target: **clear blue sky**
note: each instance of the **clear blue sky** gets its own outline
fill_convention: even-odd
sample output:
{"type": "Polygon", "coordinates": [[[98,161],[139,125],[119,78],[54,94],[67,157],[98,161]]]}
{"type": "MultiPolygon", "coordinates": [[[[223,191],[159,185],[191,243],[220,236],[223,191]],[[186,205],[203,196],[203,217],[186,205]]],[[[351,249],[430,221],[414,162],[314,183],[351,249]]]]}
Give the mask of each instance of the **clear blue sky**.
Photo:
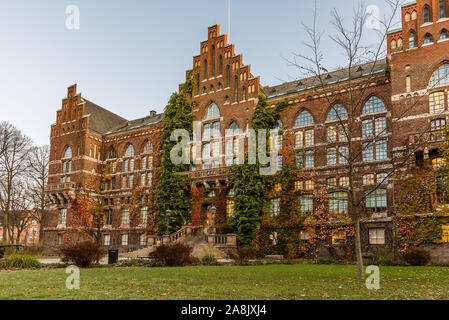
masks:
{"type": "MultiPolygon", "coordinates": [[[[128,119],[143,117],[152,109],[162,112],[170,95],[184,79],[186,69],[192,68],[192,56],[199,54],[200,42],[207,39],[207,27],[219,23],[223,33],[227,31],[227,0],[59,0],[0,0],[0,37],[1,41],[0,60],[0,121],[7,120],[31,137],[37,145],[49,143],[50,125],[55,122],[56,112],[61,106],[61,100],[66,94],[66,88],[75,83],[84,97],[128,119]],[[65,9],[69,5],[77,5],[80,10],[80,30],[67,30],[65,9]]],[[[231,40],[236,46],[236,53],[242,53],[244,64],[251,64],[253,75],[261,77],[261,85],[273,85],[299,77],[299,71],[289,66],[283,57],[291,58],[291,53],[305,49],[301,42],[306,39],[300,23],[310,24],[312,20],[313,0],[231,0],[231,40]]],[[[320,25],[323,30],[332,31],[330,23],[330,11],[335,5],[350,19],[355,0],[318,0],[320,25]]],[[[324,41],[328,57],[335,65],[342,63],[333,43],[325,36],[324,41]]],[[[367,0],[366,5],[379,5],[382,15],[387,14],[383,0],[367,0]]],[[[367,41],[376,41],[375,32],[367,31],[367,41]]]]}

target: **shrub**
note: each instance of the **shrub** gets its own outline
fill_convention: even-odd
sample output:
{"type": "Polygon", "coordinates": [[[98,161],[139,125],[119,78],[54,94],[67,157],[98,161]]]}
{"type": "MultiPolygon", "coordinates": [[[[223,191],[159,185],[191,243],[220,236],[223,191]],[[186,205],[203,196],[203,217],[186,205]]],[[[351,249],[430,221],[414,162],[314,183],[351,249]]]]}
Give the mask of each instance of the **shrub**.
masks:
{"type": "Polygon", "coordinates": [[[430,254],[425,250],[421,248],[414,247],[408,249],[402,254],[402,258],[409,264],[413,266],[423,266],[429,263],[430,259],[430,254]]]}
{"type": "Polygon", "coordinates": [[[182,266],[192,262],[191,252],[192,254],[193,248],[190,246],[185,244],[179,243],[172,244],[162,245],[156,248],[156,249],[153,253],[149,254],[156,259],[156,261],[160,262],[167,266],[182,266]]]}
{"type": "Polygon", "coordinates": [[[67,244],[61,247],[60,251],[62,255],[62,262],[71,262],[75,264],[79,267],[85,268],[89,267],[96,261],[98,261],[103,254],[103,251],[98,243],[90,241],[82,241],[84,242],[73,243],[67,244]]]}
{"type": "Polygon", "coordinates": [[[331,257],[329,258],[321,258],[317,259],[316,264],[334,264],[336,263],[336,259],[331,257]]]}
{"type": "Polygon", "coordinates": [[[386,256],[379,256],[375,259],[374,263],[375,265],[384,266],[392,266],[396,265],[396,264],[392,257],[388,255],[384,255],[386,256]]]}
{"type": "Polygon", "coordinates": [[[1,262],[1,268],[16,268],[21,269],[36,268],[40,268],[42,265],[35,258],[28,255],[16,254],[12,254],[12,255],[8,257],[8,258],[1,262]]]}
{"type": "Polygon", "coordinates": [[[230,253],[230,257],[235,260],[236,264],[241,265],[248,265],[250,259],[255,258],[256,254],[255,250],[251,247],[238,247],[235,253],[230,253]]]}
{"type": "Polygon", "coordinates": [[[134,259],[128,259],[126,260],[121,260],[117,261],[114,265],[118,267],[158,267],[163,266],[163,264],[159,262],[154,260],[134,259]]]}
{"type": "Polygon", "coordinates": [[[205,255],[202,259],[202,264],[207,265],[215,265],[217,263],[216,258],[212,255],[205,255]]]}

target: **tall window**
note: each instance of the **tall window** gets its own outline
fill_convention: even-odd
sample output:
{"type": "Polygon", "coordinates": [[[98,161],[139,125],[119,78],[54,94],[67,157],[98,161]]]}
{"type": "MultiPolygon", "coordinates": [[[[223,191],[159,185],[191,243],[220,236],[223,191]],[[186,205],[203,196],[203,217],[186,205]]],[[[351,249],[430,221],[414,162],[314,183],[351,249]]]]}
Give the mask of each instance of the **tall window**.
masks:
{"type": "Polygon", "coordinates": [[[223,73],[223,59],[221,54],[219,57],[219,74],[222,75],[223,73]]]}
{"type": "Polygon", "coordinates": [[[444,18],[445,16],[445,0],[439,0],[439,16],[440,18],[444,18]]]}
{"type": "Polygon", "coordinates": [[[226,86],[229,87],[230,87],[230,80],[231,82],[230,75],[230,67],[228,64],[227,68],[226,81],[227,81],[226,86]]]}
{"type": "Polygon", "coordinates": [[[270,199],[268,214],[271,216],[275,216],[279,215],[280,211],[280,198],[270,199]]]}
{"type": "Polygon", "coordinates": [[[430,16],[429,7],[426,6],[424,9],[423,16],[424,14],[424,22],[427,23],[425,22],[430,22],[430,16]]]}
{"type": "Polygon", "coordinates": [[[122,212],[121,223],[123,225],[129,225],[129,211],[128,209],[124,209],[122,212]]]}
{"type": "Polygon", "coordinates": [[[211,69],[211,73],[212,77],[215,76],[215,48],[216,47],[212,46],[212,58],[211,69]]]}
{"type": "Polygon", "coordinates": [[[207,71],[208,67],[207,64],[207,60],[205,60],[204,63],[204,79],[207,79],[208,77],[208,69],[207,71]]]}
{"type": "Polygon", "coordinates": [[[66,226],[67,220],[67,209],[65,208],[61,209],[60,208],[59,217],[58,224],[62,226],[66,226]]]}
{"type": "Polygon", "coordinates": [[[152,145],[150,141],[147,141],[144,146],[143,151],[144,154],[147,154],[152,152],[153,150],[152,145]]]}
{"type": "Polygon", "coordinates": [[[69,182],[70,180],[70,174],[72,171],[72,149],[69,147],[68,146],[65,150],[65,151],[62,158],[62,173],[61,182],[69,182]]]}
{"type": "Polygon", "coordinates": [[[237,102],[238,102],[238,79],[239,78],[235,77],[234,86],[234,101],[237,102]]]}
{"type": "Polygon", "coordinates": [[[415,36],[414,32],[410,32],[409,39],[409,48],[414,48],[415,46],[415,36]]]}

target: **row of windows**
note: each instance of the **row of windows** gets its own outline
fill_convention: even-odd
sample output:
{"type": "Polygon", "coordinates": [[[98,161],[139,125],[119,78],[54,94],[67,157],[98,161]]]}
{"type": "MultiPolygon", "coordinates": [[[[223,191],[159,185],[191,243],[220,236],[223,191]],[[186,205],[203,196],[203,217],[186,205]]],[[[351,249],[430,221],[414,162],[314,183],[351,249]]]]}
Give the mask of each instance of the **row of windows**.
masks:
{"type": "MultiPolygon", "coordinates": [[[[365,199],[365,205],[368,210],[372,212],[385,212],[387,209],[387,193],[386,189],[378,189],[368,194],[365,199]]],[[[333,192],[329,194],[328,203],[328,209],[331,214],[348,214],[348,194],[345,192],[333,192]]],[[[298,197],[301,214],[309,214],[313,212],[314,204],[314,199],[313,195],[302,195],[298,197]]],[[[267,214],[271,216],[276,216],[280,214],[280,198],[275,198],[270,200],[269,206],[267,208],[267,214]]]]}
{"type": "MultiPolygon", "coordinates": [[[[409,38],[409,48],[415,48],[417,44],[416,35],[415,31],[410,31],[409,38]]],[[[425,44],[429,44],[434,42],[433,36],[429,33],[427,33],[424,38],[423,42],[423,46],[425,44]]],[[[449,34],[447,30],[442,30],[439,36],[439,40],[444,40],[449,38],[449,34]]],[[[402,47],[402,39],[398,40],[396,44],[396,40],[392,40],[391,44],[391,48],[394,49],[397,47],[402,47]]]]}

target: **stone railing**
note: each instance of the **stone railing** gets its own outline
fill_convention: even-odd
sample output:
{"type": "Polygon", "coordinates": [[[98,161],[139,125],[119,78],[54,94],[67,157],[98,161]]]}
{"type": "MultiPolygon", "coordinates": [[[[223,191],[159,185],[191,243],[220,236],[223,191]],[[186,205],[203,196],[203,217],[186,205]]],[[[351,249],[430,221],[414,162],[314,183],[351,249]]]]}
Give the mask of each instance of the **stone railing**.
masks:
{"type": "Polygon", "coordinates": [[[195,228],[191,226],[183,226],[181,229],[169,235],[164,235],[160,236],[150,235],[147,238],[147,242],[148,246],[158,246],[164,244],[168,244],[173,243],[186,238],[187,236],[192,234],[195,228]]]}
{"type": "Polygon", "coordinates": [[[206,234],[205,232],[204,236],[204,240],[210,244],[216,247],[221,248],[219,247],[228,248],[235,248],[237,247],[236,236],[235,234],[214,234],[216,233],[210,234],[206,234]]]}
{"type": "Polygon", "coordinates": [[[189,178],[205,178],[223,176],[230,174],[230,170],[229,167],[223,167],[219,168],[215,168],[200,170],[190,171],[182,174],[185,174],[189,176],[189,178]]]}

